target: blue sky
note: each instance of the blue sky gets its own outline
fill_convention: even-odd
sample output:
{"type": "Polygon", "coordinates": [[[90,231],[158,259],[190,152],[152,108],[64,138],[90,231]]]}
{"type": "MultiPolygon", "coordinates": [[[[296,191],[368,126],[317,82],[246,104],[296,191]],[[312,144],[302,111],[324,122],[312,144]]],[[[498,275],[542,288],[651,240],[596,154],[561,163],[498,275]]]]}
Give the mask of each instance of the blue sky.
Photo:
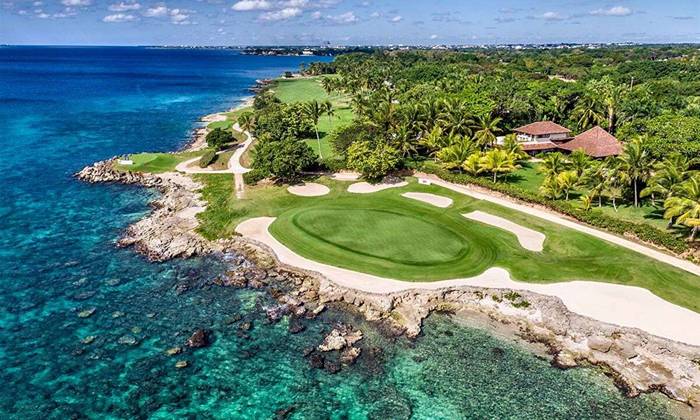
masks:
{"type": "Polygon", "coordinates": [[[333,44],[470,44],[572,42],[700,42],[700,0],[622,0],[610,2],[595,0],[562,1],[546,0],[500,0],[478,1],[440,0],[420,1],[380,0],[165,0],[0,0],[0,43],[13,44],[147,45],[158,44],[197,45],[224,45],[317,44],[327,41],[333,44]]]}

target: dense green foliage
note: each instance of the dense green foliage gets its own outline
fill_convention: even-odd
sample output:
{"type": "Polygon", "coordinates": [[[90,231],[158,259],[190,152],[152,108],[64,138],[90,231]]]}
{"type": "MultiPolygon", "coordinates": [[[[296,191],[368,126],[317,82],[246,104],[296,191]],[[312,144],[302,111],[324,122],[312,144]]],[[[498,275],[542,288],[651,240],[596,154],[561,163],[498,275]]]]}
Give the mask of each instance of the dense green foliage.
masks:
{"type": "Polygon", "coordinates": [[[259,140],[253,152],[253,162],[252,171],[254,174],[247,179],[252,181],[257,176],[268,177],[272,177],[283,182],[294,182],[300,180],[303,171],[311,166],[316,162],[316,158],[313,152],[306,143],[293,137],[286,137],[279,139],[274,139],[268,135],[264,135],[259,140]]]}
{"type": "Polygon", "coordinates": [[[201,156],[198,163],[200,168],[205,168],[209,166],[215,162],[217,160],[218,156],[214,150],[208,150],[201,156]]]}
{"type": "Polygon", "coordinates": [[[218,150],[222,149],[227,145],[231,143],[237,141],[231,132],[219,127],[215,128],[207,134],[206,139],[207,145],[211,148],[218,150]]]}

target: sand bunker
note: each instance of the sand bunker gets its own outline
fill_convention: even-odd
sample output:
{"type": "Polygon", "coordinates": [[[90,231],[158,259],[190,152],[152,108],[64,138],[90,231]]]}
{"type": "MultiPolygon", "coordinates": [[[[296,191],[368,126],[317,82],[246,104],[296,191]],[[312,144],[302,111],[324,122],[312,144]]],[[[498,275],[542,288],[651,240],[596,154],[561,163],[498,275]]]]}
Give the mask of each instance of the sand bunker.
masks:
{"type": "Polygon", "coordinates": [[[475,211],[467,214],[462,214],[466,218],[497,227],[515,234],[521,246],[526,249],[531,251],[540,252],[543,250],[543,244],[546,237],[544,234],[517,224],[503,218],[479,211],[475,211]]]}
{"type": "Polygon", "coordinates": [[[372,184],[365,182],[359,182],[361,183],[356,183],[349,186],[347,191],[351,193],[357,193],[364,194],[378,192],[386,189],[403,187],[409,184],[406,182],[393,183],[389,184],[385,183],[372,184]]]}
{"type": "Polygon", "coordinates": [[[428,193],[408,192],[401,195],[404,197],[424,202],[440,208],[446,208],[452,205],[453,200],[447,197],[442,196],[428,193]]]}
{"type": "Polygon", "coordinates": [[[303,183],[305,184],[295,185],[291,186],[287,189],[289,193],[299,196],[308,197],[314,197],[326,195],[331,191],[327,186],[315,183],[303,183]]]}
{"type": "Polygon", "coordinates": [[[339,172],[332,175],[332,179],[339,181],[357,181],[361,176],[362,175],[356,172],[339,172]]]}

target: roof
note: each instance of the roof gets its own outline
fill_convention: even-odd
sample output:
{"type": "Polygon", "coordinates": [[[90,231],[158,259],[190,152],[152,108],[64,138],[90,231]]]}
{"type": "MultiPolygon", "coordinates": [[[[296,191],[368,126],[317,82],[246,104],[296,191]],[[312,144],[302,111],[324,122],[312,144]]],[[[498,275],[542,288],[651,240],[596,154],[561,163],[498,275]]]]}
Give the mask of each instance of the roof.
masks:
{"type": "Polygon", "coordinates": [[[622,144],[616,138],[600,127],[598,126],[576,136],[570,141],[559,145],[560,148],[571,151],[582,149],[588,155],[596,158],[600,158],[615,155],[619,155],[622,151],[622,144]]]}
{"type": "Polygon", "coordinates": [[[567,134],[572,131],[551,121],[540,121],[516,128],[514,131],[517,132],[532,135],[561,134],[567,134]]]}
{"type": "Polygon", "coordinates": [[[556,149],[559,147],[555,143],[551,142],[524,142],[520,144],[525,152],[532,151],[549,150],[556,149]]]}

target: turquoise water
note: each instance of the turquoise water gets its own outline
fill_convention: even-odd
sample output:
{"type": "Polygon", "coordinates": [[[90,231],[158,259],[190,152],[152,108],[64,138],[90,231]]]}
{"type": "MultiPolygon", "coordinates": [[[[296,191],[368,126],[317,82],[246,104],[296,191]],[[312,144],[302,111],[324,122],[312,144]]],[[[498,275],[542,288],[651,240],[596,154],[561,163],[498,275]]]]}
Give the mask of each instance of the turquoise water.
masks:
{"type": "Polygon", "coordinates": [[[288,318],[272,325],[266,321],[265,307],[274,303],[265,292],[217,287],[210,282],[229,264],[213,257],[151,264],[129,249],[115,249],[114,242],[122,229],[145,214],[154,191],[115,185],[84,185],[70,175],[91,162],[127,152],[171,150],[185,144],[198,116],[235,105],[255,79],[277,75],[309,59],[290,57],[246,57],[230,51],[124,48],[14,48],[0,48],[0,141],[4,153],[0,161],[0,354],[0,418],[180,418],[184,417],[273,418],[278,410],[287,410],[292,418],[667,418],[669,402],[657,395],[626,400],[600,372],[584,369],[561,371],[522,349],[479,330],[457,326],[444,316],[428,319],[424,336],[414,342],[384,337],[375,326],[333,307],[316,320],[305,321],[306,331],[292,336],[288,331],[288,318]],[[313,346],[340,320],[364,330],[363,353],[356,364],[334,375],[311,368],[302,351],[313,346]],[[212,330],[212,346],[169,358],[163,351],[182,344],[197,327],[212,330]],[[253,330],[241,335],[234,315],[253,322],[253,330]],[[190,367],[175,369],[176,360],[188,360],[190,367]],[[91,317],[81,318],[79,312],[95,309],[91,317]],[[96,337],[88,345],[81,341],[90,335],[96,337]]]}

